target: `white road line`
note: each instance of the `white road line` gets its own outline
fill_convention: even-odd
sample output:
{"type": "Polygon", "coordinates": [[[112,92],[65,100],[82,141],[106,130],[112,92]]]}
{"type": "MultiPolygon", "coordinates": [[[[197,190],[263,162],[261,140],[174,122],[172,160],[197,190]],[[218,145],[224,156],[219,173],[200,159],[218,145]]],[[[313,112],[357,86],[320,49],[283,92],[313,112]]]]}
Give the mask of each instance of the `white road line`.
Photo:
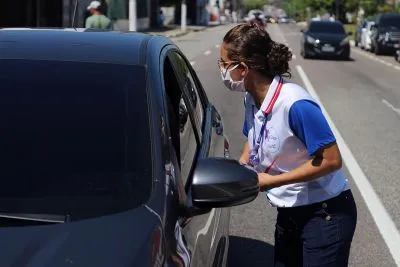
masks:
{"type": "Polygon", "coordinates": [[[363,56],[367,57],[371,59],[379,62],[389,67],[393,68],[397,70],[400,70],[400,67],[395,65],[394,64],[377,57],[373,55],[369,54],[366,52],[360,50],[356,48],[352,49],[352,51],[363,56]]]}
{"type": "Polygon", "coordinates": [[[324,107],[321,102],[315,90],[303,69],[299,64],[296,67],[301,78],[306,88],[309,92],[320,104],[320,106],[336,137],[338,145],[340,148],[343,159],[361,194],[378,228],[397,266],[400,267],[400,234],[390,216],[361,168],[357,162],[354,156],[324,107]]]}
{"type": "Polygon", "coordinates": [[[382,103],[383,103],[391,109],[398,115],[400,116],[400,110],[399,108],[395,108],[392,104],[385,99],[382,99],[382,103]]]}
{"type": "Polygon", "coordinates": [[[194,61],[190,61],[190,63],[193,67],[194,66],[196,62],[194,61]]]}
{"type": "Polygon", "coordinates": [[[204,55],[210,55],[211,53],[211,51],[210,50],[206,50],[204,53],[204,55]]]}

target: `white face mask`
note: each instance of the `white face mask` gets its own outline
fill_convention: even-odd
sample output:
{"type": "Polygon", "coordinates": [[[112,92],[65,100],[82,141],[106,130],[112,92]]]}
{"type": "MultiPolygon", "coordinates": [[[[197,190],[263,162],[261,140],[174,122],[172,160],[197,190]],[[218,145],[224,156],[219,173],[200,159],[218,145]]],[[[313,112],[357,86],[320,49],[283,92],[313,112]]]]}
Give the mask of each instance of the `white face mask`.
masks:
{"type": "Polygon", "coordinates": [[[244,79],[243,79],[240,81],[234,81],[232,80],[230,72],[238,67],[240,65],[237,65],[232,68],[227,70],[227,69],[220,68],[221,73],[221,77],[225,86],[230,90],[232,91],[236,91],[245,92],[244,79]]]}

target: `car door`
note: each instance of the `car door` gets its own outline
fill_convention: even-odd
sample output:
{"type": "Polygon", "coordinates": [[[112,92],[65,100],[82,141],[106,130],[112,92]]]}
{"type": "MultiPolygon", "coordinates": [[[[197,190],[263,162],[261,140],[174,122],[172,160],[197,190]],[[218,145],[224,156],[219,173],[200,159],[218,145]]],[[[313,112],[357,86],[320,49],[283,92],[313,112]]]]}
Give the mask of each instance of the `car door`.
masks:
{"type": "MultiPolygon", "coordinates": [[[[186,59],[177,49],[172,49],[168,54],[168,58],[171,62],[176,76],[179,80],[179,87],[183,94],[183,98],[180,101],[180,107],[183,125],[180,134],[181,177],[185,184],[185,189],[188,197],[187,202],[191,201],[190,185],[191,183],[191,173],[196,165],[196,161],[200,158],[212,156],[219,156],[223,157],[225,150],[222,123],[218,113],[208,100],[195,73],[186,59]]],[[[220,247],[226,248],[220,243],[227,243],[225,239],[228,234],[228,227],[227,218],[229,213],[220,209],[212,209],[200,215],[193,216],[184,221],[182,225],[181,231],[191,256],[191,266],[213,266],[220,263],[219,254],[225,250],[220,247]],[[223,214],[223,220],[220,219],[223,214]]]]}

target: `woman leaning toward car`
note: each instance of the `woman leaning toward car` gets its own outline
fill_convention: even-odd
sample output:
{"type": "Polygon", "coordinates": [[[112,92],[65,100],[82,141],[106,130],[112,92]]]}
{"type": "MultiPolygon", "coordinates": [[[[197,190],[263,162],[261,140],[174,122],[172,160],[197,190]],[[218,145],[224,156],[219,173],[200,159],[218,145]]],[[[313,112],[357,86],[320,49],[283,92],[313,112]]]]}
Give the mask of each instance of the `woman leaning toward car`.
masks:
{"type": "Polygon", "coordinates": [[[290,77],[289,62],[293,56],[287,46],[273,41],[265,29],[257,25],[241,24],[231,29],[224,37],[218,62],[224,84],[232,91],[245,91],[245,119],[243,131],[247,138],[240,161],[253,167],[258,173],[259,185],[271,205],[277,208],[278,214],[275,232],[275,266],[295,267],[304,266],[330,266],[344,267],[348,265],[349,254],[357,219],[357,210],[347,179],[342,170],[342,159],[334,136],[317,102],[300,86],[285,79],[290,77]]]}

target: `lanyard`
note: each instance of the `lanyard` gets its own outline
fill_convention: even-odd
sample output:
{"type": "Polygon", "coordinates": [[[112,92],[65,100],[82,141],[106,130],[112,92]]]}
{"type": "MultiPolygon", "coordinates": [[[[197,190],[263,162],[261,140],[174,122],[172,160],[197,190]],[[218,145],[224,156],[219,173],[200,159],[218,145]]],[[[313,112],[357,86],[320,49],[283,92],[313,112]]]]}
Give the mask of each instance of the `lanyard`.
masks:
{"type": "MultiPolygon", "coordinates": [[[[279,95],[283,85],[283,80],[281,77],[269,104],[264,112],[264,119],[262,125],[260,129],[260,132],[256,141],[255,126],[255,122],[253,122],[253,147],[251,151],[250,160],[251,164],[254,166],[259,165],[259,161],[258,154],[263,134],[266,129],[266,127],[269,115],[270,115],[279,95]]],[[[255,120],[254,111],[254,105],[252,108],[254,121],[255,120]]]]}

